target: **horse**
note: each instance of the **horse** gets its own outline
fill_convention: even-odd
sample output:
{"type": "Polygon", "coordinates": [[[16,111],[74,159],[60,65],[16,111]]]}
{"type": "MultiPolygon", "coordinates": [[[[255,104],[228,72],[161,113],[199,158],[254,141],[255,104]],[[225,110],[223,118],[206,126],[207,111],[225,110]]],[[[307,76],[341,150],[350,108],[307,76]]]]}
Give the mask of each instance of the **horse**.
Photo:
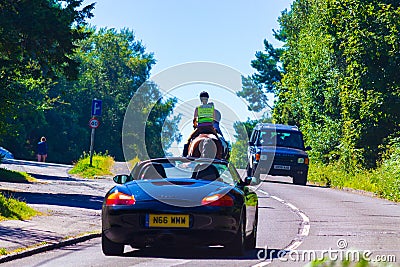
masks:
{"type": "Polygon", "coordinates": [[[214,134],[203,133],[198,136],[191,141],[188,148],[188,156],[192,157],[211,158],[224,159],[228,159],[229,153],[225,152],[221,140],[217,138],[214,134]]]}

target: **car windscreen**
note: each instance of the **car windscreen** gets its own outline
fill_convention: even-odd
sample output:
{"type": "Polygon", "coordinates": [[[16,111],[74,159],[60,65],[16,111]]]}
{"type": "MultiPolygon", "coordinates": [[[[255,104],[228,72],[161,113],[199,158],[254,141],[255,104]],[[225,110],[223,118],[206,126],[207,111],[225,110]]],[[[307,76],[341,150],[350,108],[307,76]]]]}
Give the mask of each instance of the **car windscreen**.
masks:
{"type": "Polygon", "coordinates": [[[304,150],[304,145],[301,133],[299,132],[291,131],[277,130],[275,131],[261,131],[259,139],[259,145],[266,146],[271,146],[284,147],[300,149],[304,150]]]}
{"type": "Polygon", "coordinates": [[[161,177],[153,174],[147,175],[146,169],[155,165],[144,166],[142,172],[141,179],[171,178],[185,179],[190,178],[201,180],[219,181],[224,182],[228,184],[234,184],[234,179],[231,174],[227,165],[223,164],[215,163],[204,161],[181,161],[172,161],[165,163],[157,164],[162,166],[162,170],[158,165],[156,168],[158,173],[162,173],[161,177]]]}

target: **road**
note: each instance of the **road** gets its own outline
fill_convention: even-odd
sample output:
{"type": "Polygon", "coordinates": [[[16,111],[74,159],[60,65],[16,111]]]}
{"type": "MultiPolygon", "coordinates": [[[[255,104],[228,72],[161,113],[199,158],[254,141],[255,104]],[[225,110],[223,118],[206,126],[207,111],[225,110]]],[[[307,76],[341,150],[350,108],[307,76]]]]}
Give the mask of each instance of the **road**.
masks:
{"type": "Polygon", "coordinates": [[[356,249],[365,254],[370,261],[386,260],[400,266],[400,209],[398,204],[364,195],[310,185],[306,186],[297,186],[292,184],[290,178],[284,177],[264,177],[264,180],[257,189],[259,196],[259,229],[257,239],[257,249],[248,252],[242,257],[224,256],[220,248],[201,248],[193,250],[153,249],[135,250],[126,246],[124,257],[105,257],[101,251],[100,238],[96,238],[86,242],[3,264],[3,266],[209,266],[213,265],[224,266],[303,266],[308,262],[307,257],[329,257],[333,258],[342,256],[355,257],[351,250],[356,249]]]}

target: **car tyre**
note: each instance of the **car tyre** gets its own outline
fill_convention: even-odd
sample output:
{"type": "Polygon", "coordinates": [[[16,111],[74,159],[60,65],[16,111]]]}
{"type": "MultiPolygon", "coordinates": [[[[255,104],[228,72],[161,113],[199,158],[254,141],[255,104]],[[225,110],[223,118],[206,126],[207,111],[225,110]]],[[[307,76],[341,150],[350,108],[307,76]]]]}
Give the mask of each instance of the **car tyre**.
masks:
{"type": "Polygon", "coordinates": [[[297,175],[293,177],[293,183],[297,185],[306,185],[307,181],[307,174],[303,174],[301,175],[297,175]]]}
{"type": "Polygon", "coordinates": [[[251,169],[251,176],[254,177],[255,177],[259,180],[261,176],[260,169],[259,167],[257,171],[257,165],[251,169]]]}
{"type": "Polygon", "coordinates": [[[248,238],[246,241],[246,248],[250,250],[255,249],[256,247],[257,232],[258,222],[258,207],[255,216],[255,220],[254,222],[252,234],[248,238]]]}
{"type": "Polygon", "coordinates": [[[247,164],[246,170],[247,174],[248,177],[252,176],[252,167],[251,169],[250,164],[247,164]]]}
{"type": "Polygon", "coordinates": [[[225,251],[230,255],[238,256],[242,256],[244,254],[245,250],[245,222],[244,215],[242,214],[241,222],[239,226],[239,229],[233,240],[233,241],[226,245],[225,246],[225,251]]]}
{"type": "Polygon", "coordinates": [[[102,250],[104,255],[109,256],[119,256],[123,255],[124,251],[124,245],[122,244],[115,243],[111,241],[102,233],[101,240],[102,238],[102,250]]]}

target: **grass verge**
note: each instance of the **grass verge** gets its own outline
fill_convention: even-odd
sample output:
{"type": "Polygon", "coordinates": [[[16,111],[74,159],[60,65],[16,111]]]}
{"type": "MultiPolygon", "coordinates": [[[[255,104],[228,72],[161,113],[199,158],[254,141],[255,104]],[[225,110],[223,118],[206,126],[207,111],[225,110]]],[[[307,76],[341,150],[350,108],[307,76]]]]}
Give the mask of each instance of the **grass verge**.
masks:
{"type": "Polygon", "coordinates": [[[5,182],[23,183],[32,182],[36,182],[37,180],[28,174],[24,172],[21,172],[9,170],[2,168],[0,168],[0,181],[5,182]]]}
{"type": "Polygon", "coordinates": [[[90,166],[90,154],[84,153],[82,157],[75,163],[73,168],[69,172],[70,174],[74,174],[84,178],[94,178],[97,176],[112,175],[111,170],[114,163],[114,159],[108,155],[98,154],[94,154],[92,160],[92,166],[90,166]]]}
{"type": "Polygon", "coordinates": [[[13,219],[22,220],[26,220],[32,218],[32,217],[40,214],[40,213],[27,205],[26,203],[22,202],[10,197],[5,197],[1,192],[0,194],[0,221],[5,220],[13,219]]]}
{"type": "Polygon", "coordinates": [[[330,165],[315,164],[314,163],[310,165],[308,181],[334,188],[348,188],[366,191],[374,193],[376,196],[400,203],[400,149],[389,158],[384,161],[378,168],[371,170],[354,170],[350,172],[346,172],[343,167],[338,163],[330,165]]]}

